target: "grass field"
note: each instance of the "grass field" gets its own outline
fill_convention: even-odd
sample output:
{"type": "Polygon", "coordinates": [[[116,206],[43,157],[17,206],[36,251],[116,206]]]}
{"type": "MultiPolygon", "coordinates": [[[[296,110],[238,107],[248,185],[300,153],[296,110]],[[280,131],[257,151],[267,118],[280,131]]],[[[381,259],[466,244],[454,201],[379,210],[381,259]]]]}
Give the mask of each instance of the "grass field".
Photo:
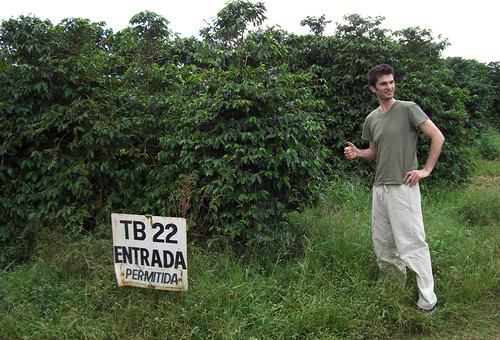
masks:
{"type": "MultiPolygon", "coordinates": [[[[421,313],[415,306],[417,295],[415,280],[411,274],[405,285],[380,281],[370,238],[370,219],[371,193],[367,186],[347,178],[333,178],[327,199],[316,207],[294,215],[293,222],[298,235],[292,243],[264,249],[254,248],[239,252],[227,250],[210,250],[195,244],[189,244],[189,291],[181,293],[118,287],[114,275],[110,226],[104,226],[93,235],[66,235],[51,227],[45,229],[32,262],[25,264],[14,263],[0,272],[0,338],[7,339],[377,339],[385,338],[404,339],[485,339],[500,338],[500,190],[500,158],[482,156],[476,175],[470,183],[459,188],[443,187],[423,189],[424,216],[440,306],[434,314],[421,313]]],[[[493,149],[500,150],[498,133],[489,137],[493,149]]]]}

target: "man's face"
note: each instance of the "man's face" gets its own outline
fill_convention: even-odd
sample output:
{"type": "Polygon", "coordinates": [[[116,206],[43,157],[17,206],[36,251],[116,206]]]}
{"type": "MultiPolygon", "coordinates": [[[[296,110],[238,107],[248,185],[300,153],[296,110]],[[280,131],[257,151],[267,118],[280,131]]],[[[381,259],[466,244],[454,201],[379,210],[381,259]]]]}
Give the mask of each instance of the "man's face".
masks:
{"type": "Polygon", "coordinates": [[[374,93],[375,93],[378,99],[381,100],[388,100],[394,98],[395,84],[393,75],[384,75],[378,78],[378,79],[375,87],[371,86],[370,85],[370,90],[374,93]]]}

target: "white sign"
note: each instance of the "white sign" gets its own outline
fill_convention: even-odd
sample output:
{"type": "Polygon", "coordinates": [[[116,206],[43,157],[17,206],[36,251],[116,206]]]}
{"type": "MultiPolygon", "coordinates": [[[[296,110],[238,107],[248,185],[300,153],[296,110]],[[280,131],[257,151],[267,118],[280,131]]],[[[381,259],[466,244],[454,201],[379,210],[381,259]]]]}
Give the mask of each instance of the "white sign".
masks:
{"type": "Polygon", "coordinates": [[[113,251],[116,277],[119,286],[130,286],[163,290],[188,291],[187,263],[186,219],[181,218],[152,216],[148,215],[137,215],[112,213],[111,217],[113,238],[113,251]]]}

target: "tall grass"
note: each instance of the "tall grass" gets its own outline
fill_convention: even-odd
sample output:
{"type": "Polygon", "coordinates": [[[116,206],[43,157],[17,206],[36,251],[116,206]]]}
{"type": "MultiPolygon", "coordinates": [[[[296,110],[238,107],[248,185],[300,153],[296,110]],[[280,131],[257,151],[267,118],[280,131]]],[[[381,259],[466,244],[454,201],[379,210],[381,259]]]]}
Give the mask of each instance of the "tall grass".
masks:
{"type": "Polygon", "coordinates": [[[500,202],[499,192],[500,162],[490,159],[485,167],[479,169],[476,179],[462,188],[429,188],[423,195],[424,215],[435,275],[436,289],[441,304],[437,312],[431,315],[419,312],[416,306],[417,292],[414,278],[410,275],[405,285],[395,282],[380,281],[371,242],[370,220],[371,192],[365,184],[346,178],[334,178],[325,200],[314,208],[294,214],[292,220],[296,236],[293,243],[264,248],[256,247],[239,252],[224,250],[211,251],[194,243],[189,245],[189,291],[181,293],[117,287],[114,275],[110,226],[105,226],[93,236],[69,236],[55,228],[47,228],[40,237],[39,246],[30,264],[11,265],[0,273],[0,338],[9,339],[208,339],[307,339],[450,338],[500,338],[499,293],[500,202]]]}

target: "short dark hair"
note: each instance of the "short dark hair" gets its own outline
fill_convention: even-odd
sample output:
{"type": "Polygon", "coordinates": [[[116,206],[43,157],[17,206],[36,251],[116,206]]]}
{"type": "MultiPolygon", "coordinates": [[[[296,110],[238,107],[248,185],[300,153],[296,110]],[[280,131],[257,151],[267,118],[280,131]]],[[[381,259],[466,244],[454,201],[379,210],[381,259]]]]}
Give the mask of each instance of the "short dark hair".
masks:
{"type": "Polygon", "coordinates": [[[394,77],[394,71],[393,67],[387,64],[381,64],[376,66],[369,70],[367,74],[368,84],[371,86],[375,87],[379,77],[383,76],[384,75],[393,75],[394,77]]]}

